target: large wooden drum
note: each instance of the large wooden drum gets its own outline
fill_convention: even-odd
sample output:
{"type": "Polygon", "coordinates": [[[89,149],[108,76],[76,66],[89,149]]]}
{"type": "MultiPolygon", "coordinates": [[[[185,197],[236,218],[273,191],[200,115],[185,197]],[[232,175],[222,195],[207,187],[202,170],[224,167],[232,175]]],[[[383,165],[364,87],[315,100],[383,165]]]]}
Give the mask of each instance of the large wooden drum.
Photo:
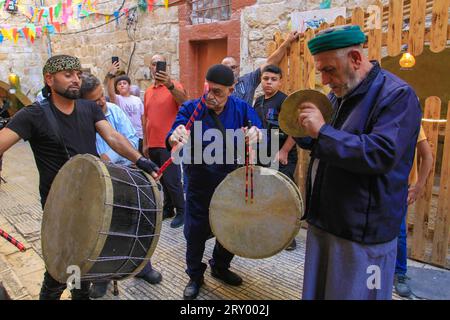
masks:
{"type": "Polygon", "coordinates": [[[42,249],[46,267],[52,277],[64,284],[73,271],[73,267],[79,267],[81,280],[120,280],[138,273],[149,260],[158,242],[162,218],[162,208],[158,188],[153,178],[139,170],[105,163],[92,155],[79,155],[74,157],[63,166],[53,182],[44,210],[42,229],[42,249]]]}
{"type": "Polygon", "coordinates": [[[210,205],[210,223],[212,231],[221,245],[231,252],[242,257],[258,259],[273,256],[288,246],[297,234],[301,226],[301,218],[304,210],[302,196],[297,186],[285,175],[275,170],[254,165],[254,203],[245,200],[245,166],[230,173],[215,190],[210,205]]]}

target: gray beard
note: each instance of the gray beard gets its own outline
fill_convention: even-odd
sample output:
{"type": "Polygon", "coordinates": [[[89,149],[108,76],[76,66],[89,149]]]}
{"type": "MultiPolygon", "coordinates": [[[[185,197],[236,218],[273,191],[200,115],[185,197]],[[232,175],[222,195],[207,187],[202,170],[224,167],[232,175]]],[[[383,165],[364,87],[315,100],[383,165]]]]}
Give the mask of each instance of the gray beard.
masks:
{"type": "Polygon", "coordinates": [[[349,81],[346,85],[344,90],[343,91],[342,95],[339,96],[335,95],[339,98],[340,98],[346,95],[359,85],[362,80],[356,74],[355,77],[349,79],[349,81]]]}

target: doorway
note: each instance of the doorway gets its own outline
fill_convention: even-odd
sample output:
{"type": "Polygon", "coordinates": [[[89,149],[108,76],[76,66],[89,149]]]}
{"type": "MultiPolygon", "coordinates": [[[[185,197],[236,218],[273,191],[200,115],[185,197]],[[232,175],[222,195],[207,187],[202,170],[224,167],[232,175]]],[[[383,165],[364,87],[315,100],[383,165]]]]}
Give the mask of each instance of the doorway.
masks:
{"type": "Polygon", "coordinates": [[[222,39],[207,40],[197,41],[191,41],[191,46],[194,56],[195,65],[190,66],[191,70],[197,70],[191,74],[195,74],[195,83],[194,92],[192,92],[193,96],[197,98],[201,96],[203,92],[204,82],[207,70],[211,66],[215,64],[221,63],[222,59],[227,56],[227,37],[222,39]]]}

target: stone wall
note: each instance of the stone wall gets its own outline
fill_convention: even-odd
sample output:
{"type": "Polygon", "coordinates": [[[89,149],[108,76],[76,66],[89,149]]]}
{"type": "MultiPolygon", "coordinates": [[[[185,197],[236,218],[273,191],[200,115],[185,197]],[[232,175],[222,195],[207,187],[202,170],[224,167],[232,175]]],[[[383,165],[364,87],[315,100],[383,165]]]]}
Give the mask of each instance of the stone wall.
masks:
{"type": "MultiPolygon", "coordinates": [[[[17,44],[10,40],[4,39],[0,46],[0,80],[8,84],[8,75],[12,72],[18,75],[20,78],[22,92],[26,94],[31,98],[42,88],[43,81],[42,74],[42,60],[46,53],[47,47],[45,38],[36,39],[35,43],[31,44],[25,38],[19,38],[17,44]]],[[[21,28],[27,23],[25,16],[18,14],[12,14],[8,13],[1,8],[0,11],[0,25],[21,28]]],[[[23,0],[24,4],[30,0],[23,0]]]]}
{"type": "MultiPolygon", "coordinates": [[[[52,54],[71,54],[79,57],[84,67],[102,79],[111,64],[111,56],[119,56],[122,68],[128,72],[133,82],[140,85],[141,90],[145,90],[150,82],[149,62],[152,55],[158,53],[166,55],[170,72],[173,78],[180,78],[179,56],[187,53],[179,52],[179,19],[177,6],[167,9],[158,7],[152,13],[137,11],[137,20],[136,31],[127,32],[127,18],[123,17],[106,25],[96,28],[105,22],[104,16],[100,15],[98,19],[91,17],[83,20],[78,28],[68,27],[63,29],[63,34],[51,36],[52,54]],[[94,28],[89,31],[79,32],[90,28],[94,28]]],[[[266,43],[271,40],[275,31],[288,32],[288,17],[291,12],[318,9],[321,0],[296,1],[286,0],[257,0],[255,4],[242,8],[241,15],[240,63],[241,73],[250,72],[266,60],[266,43]]],[[[6,82],[10,69],[20,76],[23,90],[31,99],[42,86],[42,65],[48,57],[46,38],[37,40],[33,46],[21,38],[16,45],[9,41],[4,41],[0,46],[0,79],[6,82]]],[[[353,7],[358,6],[365,8],[374,0],[332,0],[332,7],[346,6],[349,16],[353,7]]],[[[122,0],[111,0],[99,6],[97,12],[112,14],[122,4],[122,0]]],[[[26,22],[23,16],[17,15],[9,18],[8,25],[21,26],[26,22]]],[[[126,0],[124,8],[136,7],[137,0],[126,0]]],[[[45,5],[51,5],[58,0],[45,1],[45,5]]]]}
{"type": "MultiPolygon", "coordinates": [[[[179,72],[178,49],[178,36],[179,32],[178,21],[178,9],[174,7],[167,10],[163,8],[156,8],[152,13],[137,11],[136,33],[133,25],[128,33],[127,28],[127,17],[121,17],[118,24],[111,18],[112,22],[103,26],[86,32],[71,34],[66,33],[81,31],[79,30],[64,30],[66,34],[56,35],[52,38],[53,46],[53,54],[59,54],[66,53],[74,55],[80,58],[83,66],[102,80],[111,64],[111,57],[117,55],[120,59],[121,69],[128,72],[133,83],[140,85],[142,91],[148,87],[150,77],[149,66],[151,56],[157,53],[164,54],[167,58],[168,67],[172,76],[178,78],[179,72]]],[[[81,30],[99,26],[106,21],[104,17],[97,19],[91,17],[84,20],[81,25],[81,30]]],[[[97,11],[103,13],[113,13],[123,1],[115,0],[103,6],[99,6],[97,11]]],[[[137,1],[126,0],[124,8],[130,8],[135,6],[137,1]]]]}
{"type": "MultiPolygon", "coordinates": [[[[294,11],[305,11],[318,9],[322,0],[295,1],[265,0],[258,0],[255,5],[247,7],[242,10],[241,21],[241,73],[250,72],[266,61],[266,43],[272,39],[274,32],[279,31],[283,33],[288,32],[288,18],[290,13],[294,11]]],[[[353,8],[357,6],[366,8],[375,1],[372,0],[332,0],[332,7],[347,7],[347,16],[350,16],[353,8]]],[[[384,5],[389,1],[383,0],[384,5]]]]}

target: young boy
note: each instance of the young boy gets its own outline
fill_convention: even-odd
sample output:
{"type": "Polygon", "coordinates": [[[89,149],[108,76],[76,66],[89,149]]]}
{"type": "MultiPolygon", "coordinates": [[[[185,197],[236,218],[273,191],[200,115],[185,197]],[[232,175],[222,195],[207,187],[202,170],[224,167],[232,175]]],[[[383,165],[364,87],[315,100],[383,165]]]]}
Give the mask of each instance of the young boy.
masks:
{"type": "Polygon", "coordinates": [[[107,85],[110,102],[116,104],[123,110],[130,120],[134,128],[139,139],[139,151],[142,153],[143,130],[142,125],[144,110],[143,103],[141,99],[131,94],[131,79],[126,75],[122,75],[115,77],[119,69],[119,62],[114,62],[106,76],[108,79],[108,85],[107,85]]]}

